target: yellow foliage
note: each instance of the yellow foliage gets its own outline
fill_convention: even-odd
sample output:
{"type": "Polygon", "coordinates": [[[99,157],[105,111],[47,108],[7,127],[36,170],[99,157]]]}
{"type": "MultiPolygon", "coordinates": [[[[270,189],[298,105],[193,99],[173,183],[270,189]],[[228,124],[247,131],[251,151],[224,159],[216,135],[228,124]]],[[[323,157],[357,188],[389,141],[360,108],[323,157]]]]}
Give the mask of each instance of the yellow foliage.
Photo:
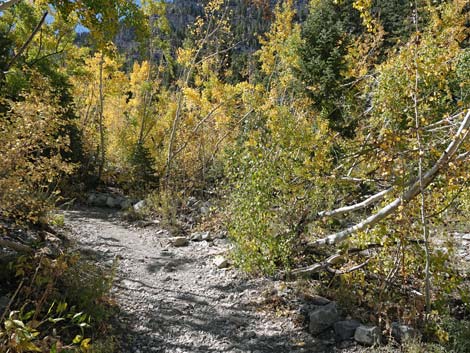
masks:
{"type": "Polygon", "coordinates": [[[69,142],[68,137],[60,133],[65,124],[61,116],[62,110],[48,88],[48,81],[33,73],[32,78],[35,87],[28,93],[24,93],[21,101],[12,102],[6,99],[3,103],[9,106],[10,110],[0,117],[0,144],[2,148],[2,157],[0,161],[0,216],[36,223],[43,221],[46,214],[54,205],[57,183],[63,175],[72,171],[72,167],[62,159],[61,152],[67,151],[69,142]]]}

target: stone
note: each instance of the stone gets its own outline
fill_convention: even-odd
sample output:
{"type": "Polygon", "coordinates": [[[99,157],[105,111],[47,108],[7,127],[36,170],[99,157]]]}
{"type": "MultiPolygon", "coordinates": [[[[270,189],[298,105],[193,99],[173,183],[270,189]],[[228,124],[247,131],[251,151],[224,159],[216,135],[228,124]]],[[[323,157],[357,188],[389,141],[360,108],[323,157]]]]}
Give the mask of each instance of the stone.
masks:
{"type": "Polygon", "coordinates": [[[401,325],[397,322],[393,322],[391,326],[391,332],[393,337],[399,342],[405,341],[407,340],[416,338],[418,336],[418,332],[413,328],[409,326],[405,325],[401,325]]]}
{"type": "Polygon", "coordinates": [[[224,257],[220,255],[218,256],[216,256],[213,262],[215,266],[219,269],[227,268],[229,265],[229,264],[228,260],[224,257]]]}
{"type": "Polygon", "coordinates": [[[142,201],[137,202],[133,207],[135,211],[139,211],[143,209],[144,208],[146,204],[145,200],[140,200],[142,201]]]}
{"type": "Polygon", "coordinates": [[[338,342],[343,341],[351,339],[354,337],[356,329],[361,325],[359,321],[355,320],[343,320],[345,321],[340,321],[336,322],[333,326],[335,333],[335,337],[338,342]]]}
{"type": "Polygon", "coordinates": [[[331,301],[331,303],[317,308],[309,314],[309,332],[313,335],[317,335],[334,325],[334,324],[340,320],[340,316],[335,303],[331,301]]]}
{"type": "Polygon", "coordinates": [[[212,240],[211,236],[209,231],[205,231],[207,232],[203,232],[201,235],[201,240],[204,241],[208,241],[212,240]]]}
{"type": "Polygon", "coordinates": [[[361,325],[355,329],[354,340],[361,344],[369,346],[380,344],[381,338],[381,333],[379,327],[375,326],[367,326],[361,325]]]}
{"type": "Polygon", "coordinates": [[[208,241],[212,240],[211,235],[210,237],[210,232],[206,231],[207,232],[197,232],[192,234],[191,236],[191,240],[194,241],[208,241]]]}
{"type": "Polygon", "coordinates": [[[118,207],[118,202],[114,197],[110,196],[108,196],[106,202],[107,207],[112,208],[116,208],[117,205],[118,207]]]}
{"type": "Polygon", "coordinates": [[[183,247],[188,245],[188,239],[185,237],[173,237],[175,238],[170,238],[170,241],[173,246],[178,247],[183,247]]]}

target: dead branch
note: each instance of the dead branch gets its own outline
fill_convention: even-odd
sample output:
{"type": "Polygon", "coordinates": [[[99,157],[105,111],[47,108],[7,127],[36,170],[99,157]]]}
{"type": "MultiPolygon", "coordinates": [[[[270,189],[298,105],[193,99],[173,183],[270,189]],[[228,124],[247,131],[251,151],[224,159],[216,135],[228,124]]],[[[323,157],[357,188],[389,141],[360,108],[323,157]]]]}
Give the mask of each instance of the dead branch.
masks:
{"type": "Polygon", "coordinates": [[[393,190],[393,187],[382,191],[378,193],[371,196],[365,200],[359,203],[353,205],[347,206],[333,210],[327,211],[322,211],[318,213],[318,217],[329,217],[350,212],[351,212],[365,208],[370,205],[380,200],[393,190]]]}

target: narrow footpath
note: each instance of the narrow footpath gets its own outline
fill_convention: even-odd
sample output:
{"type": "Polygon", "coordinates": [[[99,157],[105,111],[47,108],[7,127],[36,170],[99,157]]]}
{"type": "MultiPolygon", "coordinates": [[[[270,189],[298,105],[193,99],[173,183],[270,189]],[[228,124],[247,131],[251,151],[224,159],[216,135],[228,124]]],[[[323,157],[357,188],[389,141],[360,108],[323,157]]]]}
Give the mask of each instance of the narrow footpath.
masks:
{"type": "MultiPolygon", "coordinates": [[[[111,267],[114,262],[118,264],[112,294],[120,307],[119,328],[122,332],[123,353],[141,353],[156,352],[175,353],[218,352],[238,353],[339,352],[333,342],[313,339],[292,316],[266,309],[261,303],[267,295],[276,295],[276,283],[266,279],[247,280],[234,268],[219,269],[213,262],[215,257],[226,252],[229,245],[227,239],[219,238],[208,241],[190,241],[186,246],[176,247],[171,244],[169,232],[155,224],[140,228],[120,220],[115,212],[98,208],[83,208],[64,212],[66,224],[71,231],[71,237],[79,251],[98,260],[102,265],[111,267]]],[[[357,351],[350,348],[349,352],[357,351]]]]}

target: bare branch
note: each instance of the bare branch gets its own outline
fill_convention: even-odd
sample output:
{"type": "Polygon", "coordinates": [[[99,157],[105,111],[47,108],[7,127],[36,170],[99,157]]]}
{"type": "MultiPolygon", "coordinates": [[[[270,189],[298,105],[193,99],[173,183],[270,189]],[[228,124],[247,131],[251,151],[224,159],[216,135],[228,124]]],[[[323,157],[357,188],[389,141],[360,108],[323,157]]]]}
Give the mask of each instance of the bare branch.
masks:
{"type": "Polygon", "coordinates": [[[378,193],[373,195],[365,200],[359,203],[353,205],[347,206],[333,210],[327,211],[322,211],[318,213],[318,217],[328,217],[346,213],[351,212],[365,208],[370,205],[380,200],[393,190],[393,187],[382,191],[378,193]]]}

